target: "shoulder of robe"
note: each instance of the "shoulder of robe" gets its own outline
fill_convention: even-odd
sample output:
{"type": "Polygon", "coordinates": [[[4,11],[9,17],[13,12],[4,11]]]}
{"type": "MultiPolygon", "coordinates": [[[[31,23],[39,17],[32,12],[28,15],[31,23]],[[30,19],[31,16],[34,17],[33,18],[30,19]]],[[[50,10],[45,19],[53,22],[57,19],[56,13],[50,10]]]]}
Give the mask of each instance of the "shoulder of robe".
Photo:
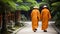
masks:
{"type": "Polygon", "coordinates": [[[47,9],[43,9],[43,11],[48,11],[49,13],[49,10],[47,9]]]}
{"type": "Polygon", "coordinates": [[[42,13],[45,12],[49,12],[49,10],[47,9],[42,9],[42,13]]]}
{"type": "Polygon", "coordinates": [[[45,10],[49,12],[49,10],[47,9],[45,10]]]}
{"type": "Polygon", "coordinates": [[[31,10],[34,11],[36,10],[31,10]]]}
{"type": "Polygon", "coordinates": [[[40,12],[38,9],[37,12],[40,12]]]}
{"type": "Polygon", "coordinates": [[[44,9],[42,9],[42,12],[46,10],[44,9]]]}

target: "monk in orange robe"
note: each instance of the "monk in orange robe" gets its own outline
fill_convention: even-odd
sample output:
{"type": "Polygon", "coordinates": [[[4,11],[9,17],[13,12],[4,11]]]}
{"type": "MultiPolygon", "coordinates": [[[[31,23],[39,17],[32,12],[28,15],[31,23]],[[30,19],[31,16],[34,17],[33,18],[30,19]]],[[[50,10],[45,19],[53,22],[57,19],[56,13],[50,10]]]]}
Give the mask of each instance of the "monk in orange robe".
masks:
{"type": "Polygon", "coordinates": [[[40,19],[40,13],[37,6],[35,6],[31,13],[31,17],[32,23],[32,29],[35,33],[38,27],[38,22],[40,19]]]}
{"type": "Polygon", "coordinates": [[[48,11],[47,6],[42,7],[45,9],[42,9],[41,14],[42,26],[42,30],[45,32],[47,32],[48,24],[48,20],[51,19],[51,15],[49,9],[48,11]]]}

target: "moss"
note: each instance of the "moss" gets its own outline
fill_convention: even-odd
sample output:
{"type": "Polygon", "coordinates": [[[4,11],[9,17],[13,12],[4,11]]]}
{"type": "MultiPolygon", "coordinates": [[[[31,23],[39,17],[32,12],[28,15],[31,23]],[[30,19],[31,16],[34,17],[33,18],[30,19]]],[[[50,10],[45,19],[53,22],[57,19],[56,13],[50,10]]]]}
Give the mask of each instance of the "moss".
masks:
{"type": "Polygon", "coordinates": [[[21,27],[19,26],[15,26],[16,27],[14,27],[16,31],[17,29],[21,27]]]}

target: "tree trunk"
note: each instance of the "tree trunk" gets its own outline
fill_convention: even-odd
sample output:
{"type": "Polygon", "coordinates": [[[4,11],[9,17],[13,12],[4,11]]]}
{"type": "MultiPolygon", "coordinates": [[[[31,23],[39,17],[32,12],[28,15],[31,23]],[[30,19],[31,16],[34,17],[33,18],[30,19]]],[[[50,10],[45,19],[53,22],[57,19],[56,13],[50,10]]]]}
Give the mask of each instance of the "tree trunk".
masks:
{"type": "Polygon", "coordinates": [[[0,14],[0,27],[2,27],[2,14],[0,14]]]}
{"type": "Polygon", "coordinates": [[[18,9],[15,14],[15,25],[19,25],[18,26],[20,25],[18,21],[20,21],[20,11],[18,9]]]}
{"type": "Polygon", "coordinates": [[[2,30],[1,28],[2,33],[5,33],[7,29],[6,28],[6,23],[5,18],[6,20],[5,16],[5,13],[3,11],[2,16],[3,14],[2,18],[2,22],[3,20],[2,25],[2,30]]]}
{"type": "Polygon", "coordinates": [[[3,4],[5,3],[1,4],[1,8],[2,16],[2,25],[1,34],[6,34],[7,29],[6,28],[6,20],[5,16],[6,18],[5,14],[6,12],[5,11],[6,7],[5,9],[5,4],[3,4]]]}
{"type": "Polygon", "coordinates": [[[15,14],[13,13],[11,13],[11,20],[15,21],[15,14]]]}

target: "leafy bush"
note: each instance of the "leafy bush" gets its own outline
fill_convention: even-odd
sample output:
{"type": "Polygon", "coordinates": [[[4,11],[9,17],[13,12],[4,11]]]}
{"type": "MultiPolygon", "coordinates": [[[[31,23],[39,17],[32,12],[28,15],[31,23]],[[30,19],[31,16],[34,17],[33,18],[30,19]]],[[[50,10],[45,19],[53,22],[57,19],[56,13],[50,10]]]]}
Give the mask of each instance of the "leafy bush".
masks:
{"type": "Polygon", "coordinates": [[[55,2],[51,4],[52,8],[52,13],[54,17],[52,18],[54,18],[56,22],[55,23],[56,26],[60,26],[60,2],[55,2]]]}
{"type": "Polygon", "coordinates": [[[21,19],[22,21],[26,21],[28,19],[23,15],[21,15],[21,19]]]}

